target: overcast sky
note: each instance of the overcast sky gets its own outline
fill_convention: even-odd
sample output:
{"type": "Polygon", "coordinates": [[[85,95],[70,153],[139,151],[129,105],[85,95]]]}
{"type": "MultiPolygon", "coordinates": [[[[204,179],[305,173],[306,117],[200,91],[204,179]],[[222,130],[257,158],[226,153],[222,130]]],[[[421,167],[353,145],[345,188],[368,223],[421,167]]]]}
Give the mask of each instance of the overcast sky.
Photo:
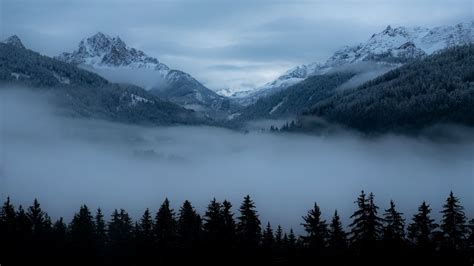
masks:
{"type": "Polygon", "coordinates": [[[2,39],[14,34],[19,35],[27,47],[51,56],[64,51],[72,51],[81,39],[100,31],[114,36],[118,35],[130,46],[140,49],[171,67],[190,73],[207,86],[213,89],[230,87],[235,88],[255,87],[270,81],[289,68],[299,64],[325,60],[337,49],[344,45],[355,44],[367,40],[373,33],[382,31],[388,24],[395,26],[438,26],[472,20],[474,16],[474,0],[330,0],[326,1],[254,0],[128,0],[0,0],[0,29],[2,39]]]}

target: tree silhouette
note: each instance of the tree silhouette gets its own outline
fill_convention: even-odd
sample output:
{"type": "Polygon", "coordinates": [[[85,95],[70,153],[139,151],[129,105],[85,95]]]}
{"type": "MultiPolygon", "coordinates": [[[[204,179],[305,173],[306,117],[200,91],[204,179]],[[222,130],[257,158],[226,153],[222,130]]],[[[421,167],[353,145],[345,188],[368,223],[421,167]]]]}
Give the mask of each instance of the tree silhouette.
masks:
{"type": "Polygon", "coordinates": [[[91,213],[86,205],[81,205],[79,212],[75,214],[69,226],[69,236],[71,245],[71,249],[74,253],[74,257],[80,258],[89,259],[95,256],[96,232],[95,224],[92,217],[91,213]]]}
{"type": "Polygon", "coordinates": [[[309,210],[306,216],[303,217],[304,223],[301,224],[304,228],[307,234],[307,235],[302,237],[304,245],[311,249],[313,249],[316,253],[321,252],[323,248],[325,248],[326,244],[326,240],[328,235],[328,231],[326,221],[321,218],[321,212],[319,206],[315,202],[313,209],[309,210]]]}
{"type": "Polygon", "coordinates": [[[201,230],[202,224],[200,215],[196,212],[190,202],[186,200],[183,204],[179,212],[177,232],[178,237],[180,246],[184,248],[191,248],[194,246],[198,245],[200,238],[201,234],[201,230]]]}
{"type": "Polygon", "coordinates": [[[458,198],[454,196],[453,192],[451,192],[445,203],[441,212],[443,216],[440,227],[443,233],[443,246],[450,249],[459,249],[463,248],[463,246],[467,231],[466,230],[466,218],[462,206],[461,206],[458,198]]]}
{"type": "Polygon", "coordinates": [[[336,251],[340,251],[344,252],[347,248],[347,238],[346,234],[343,229],[342,222],[341,224],[340,218],[337,212],[337,210],[335,210],[334,215],[329,226],[329,232],[328,245],[332,252],[336,251]]]}
{"type": "Polygon", "coordinates": [[[434,248],[434,244],[432,241],[433,236],[433,232],[438,226],[435,222],[435,220],[430,217],[431,210],[430,207],[424,200],[418,209],[418,213],[413,216],[412,223],[409,224],[408,229],[408,236],[409,238],[421,252],[427,252],[434,248]]]}
{"type": "Polygon", "coordinates": [[[389,250],[398,250],[404,246],[405,238],[405,232],[404,228],[406,223],[402,217],[403,213],[397,212],[395,204],[391,199],[389,208],[385,210],[384,216],[384,220],[383,239],[384,243],[389,250]]]}
{"type": "Polygon", "coordinates": [[[378,240],[381,232],[381,219],[377,215],[377,211],[378,207],[374,204],[374,196],[371,192],[367,198],[363,190],[356,201],[358,208],[351,217],[354,221],[350,224],[351,230],[351,241],[354,248],[359,252],[363,252],[375,249],[378,240]]]}
{"type": "Polygon", "coordinates": [[[248,194],[245,198],[240,208],[240,214],[241,214],[238,218],[239,221],[237,226],[237,230],[240,243],[243,247],[250,248],[254,248],[258,247],[261,231],[260,222],[254,203],[248,194]]]}
{"type": "Polygon", "coordinates": [[[266,227],[263,231],[262,236],[262,245],[264,249],[270,250],[273,248],[274,244],[274,237],[270,222],[268,222],[266,227]]]}
{"type": "Polygon", "coordinates": [[[168,199],[166,198],[156,214],[154,226],[154,232],[157,242],[159,248],[166,249],[171,248],[176,246],[176,227],[177,221],[176,223],[175,217],[174,210],[170,208],[170,204],[168,199]]]}

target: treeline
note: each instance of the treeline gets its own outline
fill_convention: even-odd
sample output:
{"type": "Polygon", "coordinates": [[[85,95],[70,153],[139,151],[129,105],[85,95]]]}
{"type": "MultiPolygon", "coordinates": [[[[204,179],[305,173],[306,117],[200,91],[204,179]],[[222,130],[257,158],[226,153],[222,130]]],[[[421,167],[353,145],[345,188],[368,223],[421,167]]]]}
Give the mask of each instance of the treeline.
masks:
{"type": "Polygon", "coordinates": [[[425,58],[405,65],[389,72],[356,88],[340,92],[315,104],[311,111],[305,113],[306,115],[323,118],[329,122],[340,124],[367,133],[381,133],[390,131],[409,132],[417,131],[436,124],[443,123],[459,124],[470,126],[474,125],[474,67],[474,44],[446,49],[425,58]]]}
{"type": "Polygon", "coordinates": [[[366,195],[363,190],[355,202],[356,207],[348,227],[344,227],[336,210],[330,221],[323,220],[319,206],[315,204],[301,220],[305,233],[299,237],[291,230],[284,232],[280,225],[273,227],[270,223],[262,224],[255,205],[250,196],[246,196],[235,214],[229,201],[219,202],[213,199],[201,217],[188,200],[175,212],[166,198],[155,214],[147,208],[139,220],[134,221],[124,209],[115,210],[107,220],[100,208],[94,212],[83,204],[68,224],[63,218],[53,222],[36,198],[31,207],[14,206],[9,197],[3,205],[0,214],[0,235],[1,243],[0,264],[5,265],[17,265],[32,261],[63,264],[117,264],[134,265],[179,262],[217,262],[223,264],[261,262],[273,263],[324,262],[332,265],[362,263],[405,264],[409,263],[436,264],[441,262],[453,265],[472,265],[474,257],[474,219],[468,221],[459,199],[450,193],[441,209],[442,219],[438,225],[431,217],[432,208],[424,201],[407,223],[393,201],[380,215],[372,193],[366,195]]]}

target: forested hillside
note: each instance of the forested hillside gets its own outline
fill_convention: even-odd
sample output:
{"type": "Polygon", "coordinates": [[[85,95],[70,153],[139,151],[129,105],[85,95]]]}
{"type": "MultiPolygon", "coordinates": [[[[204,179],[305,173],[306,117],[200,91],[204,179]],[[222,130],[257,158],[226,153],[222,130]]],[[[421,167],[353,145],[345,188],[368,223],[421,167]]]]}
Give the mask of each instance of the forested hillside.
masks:
{"type": "Polygon", "coordinates": [[[344,91],[316,104],[306,115],[320,117],[330,122],[339,124],[365,132],[411,131],[421,129],[438,123],[450,123],[474,126],[474,45],[451,48],[423,59],[398,68],[355,89],[344,91]]]}
{"type": "Polygon", "coordinates": [[[174,124],[180,123],[186,124],[209,123],[206,119],[198,118],[194,112],[187,110],[172,103],[164,101],[137,86],[111,83],[98,75],[79,68],[70,64],[62,62],[23,48],[0,43],[0,80],[3,88],[18,87],[26,87],[54,95],[56,102],[67,114],[75,116],[97,118],[120,122],[157,125],[174,124]]]}

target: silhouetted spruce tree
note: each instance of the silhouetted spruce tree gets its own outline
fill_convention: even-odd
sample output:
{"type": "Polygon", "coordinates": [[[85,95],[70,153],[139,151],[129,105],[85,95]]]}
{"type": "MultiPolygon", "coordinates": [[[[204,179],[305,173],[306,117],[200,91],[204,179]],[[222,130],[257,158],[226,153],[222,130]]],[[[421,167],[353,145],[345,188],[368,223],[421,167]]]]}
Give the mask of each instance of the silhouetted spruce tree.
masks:
{"type": "Polygon", "coordinates": [[[204,216],[204,223],[203,227],[205,234],[205,238],[208,245],[213,246],[219,246],[224,240],[223,230],[224,226],[224,219],[222,209],[222,205],[214,198],[208,206],[204,216]]]}
{"type": "Polygon", "coordinates": [[[49,239],[48,239],[52,224],[50,219],[48,215],[42,210],[40,205],[37,199],[35,199],[32,206],[29,207],[27,213],[26,213],[31,225],[31,242],[32,248],[31,252],[34,254],[43,255],[49,250],[49,239]]]}
{"type": "Polygon", "coordinates": [[[403,213],[401,213],[396,210],[395,203],[391,199],[389,208],[385,210],[384,217],[383,242],[387,251],[398,252],[404,247],[405,243],[405,221],[402,217],[403,213]]]}
{"type": "Polygon", "coordinates": [[[12,256],[12,250],[13,252],[15,247],[13,244],[15,240],[16,236],[16,214],[15,209],[11,202],[8,196],[6,201],[3,205],[0,211],[0,239],[1,237],[0,245],[3,254],[8,257],[12,256]]]}
{"type": "Polygon", "coordinates": [[[443,216],[440,227],[443,233],[443,246],[448,249],[454,249],[459,250],[464,248],[464,242],[467,234],[466,227],[466,218],[462,206],[461,206],[458,198],[454,196],[453,192],[451,192],[445,203],[441,212],[443,216]]]}
{"type": "Polygon", "coordinates": [[[102,211],[99,207],[96,212],[95,219],[95,227],[96,225],[95,232],[95,240],[96,252],[98,256],[103,257],[105,254],[105,250],[107,239],[107,232],[106,225],[102,211]]]}
{"type": "Polygon", "coordinates": [[[238,218],[239,221],[237,226],[237,230],[239,241],[242,247],[249,248],[254,248],[258,247],[260,238],[261,231],[260,222],[254,203],[248,194],[244,199],[244,200],[240,208],[240,214],[241,214],[238,218]]]}
{"type": "Polygon", "coordinates": [[[234,215],[231,209],[232,205],[229,201],[225,200],[224,200],[222,204],[222,210],[223,228],[222,232],[223,236],[223,243],[224,247],[230,247],[234,245],[236,240],[236,224],[234,219],[234,215]]]}
{"type": "Polygon", "coordinates": [[[313,209],[309,210],[306,216],[302,217],[305,222],[300,225],[303,225],[306,232],[306,236],[302,236],[303,244],[307,247],[313,250],[313,252],[319,253],[324,249],[326,245],[326,241],[328,233],[327,225],[325,220],[321,218],[321,212],[319,206],[315,202],[313,209]]]}
{"type": "Polygon", "coordinates": [[[413,216],[412,221],[408,227],[408,237],[412,242],[415,246],[418,251],[424,253],[429,251],[434,248],[433,238],[433,232],[438,226],[435,222],[435,220],[430,217],[431,210],[428,204],[423,201],[418,209],[418,213],[413,216]]]}
{"type": "Polygon", "coordinates": [[[111,253],[110,254],[118,261],[125,259],[134,254],[133,248],[134,244],[133,229],[134,229],[132,221],[128,214],[125,210],[121,209],[119,213],[115,208],[112,217],[108,225],[108,248],[111,253]]]}
{"type": "Polygon", "coordinates": [[[274,246],[274,237],[270,222],[268,222],[266,227],[263,231],[262,236],[262,242],[263,248],[267,250],[271,250],[274,246]]]}
{"type": "Polygon", "coordinates": [[[292,228],[290,228],[290,231],[288,235],[287,242],[287,247],[289,250],[293,250],[296,249],[297,245],[297,239],[292,228]]]}
{"type": "Polygon", "coordinates": [[[89,259],[95,256],[95,245],[96,235],[95,224],[92,217],[91,213],[86,205],[80,207],[79,212],[75,214],[68,228],[69,230],[69,234],[70,244],[71,250],[76,258],[89,259]]]}
{"type": "Polygon", "coordinates": [[[201,230],[202,224],[200,215],[197,213],[189,201],[186,200],[181,207],[179,212],[177,232],[179,245],[183,248],[197,248],[200,238],[201,234],[201,230]]]}
{"type": "Polygon", "coordinates": [[[166,198],[163,203],[160,207],[155,217],[154,230],[153,230],[155,235],[158,247],[162,249],[166,249],[171,248],[176,246],[176,225],[177,223],[175,217],[174,210],[170,208],[170,204],[168,199],[166,198]]]}
{"type": "Polygon", "coordinates": [[[278,225],[275,234],[275,248],[277,249],[281,249],[283,246],[283,234],[281,225],[278,225]]]}
{"type": "Polygon", "coordinates": [[[343,252],[347,249],[347,238],[346,234],[343,229],[342,222],[341,224],[340,218],[336,210],[329,226],[329,232],[328,245],[332,252],[338,253],[343,252]]]}
{"type": "Polygon", "coordinates": [[[149,258],[152,254],[154,248],[155,240],[153,230],[154,226],[152,217],[148,207],[144,212],[141,218],[136,226],[136,233],[137,255],[138,257],[142,257],[149,258]]]}
{"type": "Polygon", "coordinates": [[[377,215],[377,211],[378,207],[374,204],[374,196],[371,192],[367,198],[363,190],[356,201],[358,208],[351,217],[354,221],[349,225],[351,228],[351,240],[353,248],[358,252],[362,252],[371,251],[375,250],[377,242],[381,233],[381,219],[377,215]]]}
{"type": "Polygon", "coordinates": [[[59,254],[64,254],[67,241],[68,228],[62,217],[60,217],[54,224],[52,228],[52,238],[54,245],[54,254],[58,255],[59,254]]]}
{"type": "Polygon", "coordinates": [[[20,251],[24,252],[28,252],[31,248],[32,228],[31,222],[22,206],[20,205],[16,214],[16,231],[17,231],[14,243],[16,251],[15,253],[17,256],[20,251]]]}

